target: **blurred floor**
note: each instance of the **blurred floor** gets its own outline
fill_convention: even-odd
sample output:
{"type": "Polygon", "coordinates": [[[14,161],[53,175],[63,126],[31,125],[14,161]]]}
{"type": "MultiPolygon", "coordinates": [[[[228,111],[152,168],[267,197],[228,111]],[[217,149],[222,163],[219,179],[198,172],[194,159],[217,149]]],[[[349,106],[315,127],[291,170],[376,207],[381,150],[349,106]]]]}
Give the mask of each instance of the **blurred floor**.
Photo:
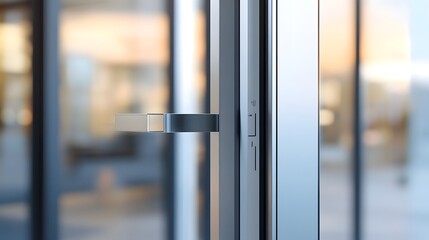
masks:
{"type": "Polygon", "coordinates": [[[147,239],[160,240],[165,239],[164,235],[165,223],[165,214],[162,213],[161,193],[159,188],[149,187],[134,187],[122,189],[116,192],[110,193],[106,196],[102,193],[94,194],[93,192],[83,193],[75,193],[63,195],[61,203],[63,211],[62,216],[62,227],[61,231],[62,239],[73,240],[83,239],[88,240],[113,240],[122,239],[126,240],[141,239],[147,239]]]}
{"type": "Polygon", "coordinates": [[[350,205],[350,194],[344,194],[344,190],[349,188],[349,181],[341,181],[348,178],[344,170],[337,168],[322,166],[320,173],[320,240],[345,240],[350,239],[350,221],[349,217],[350,205]]]}
{"type": "Polygon", "coordinates": [[[15,240],[27,240],[29,235],[29,228],[27,219],[28,217],[26,204],[20,202],[16,203],[4,204],[0,205],[0,239],[15,240]]]}
{"type": "MultiPolygon", "coordinates": [[[[162,191],[159,187],[148,185],[140,185],[86,192],[65,193],[61,199],[62,212],[61,239],[70,240],[121,239],[145,239],[158,240],[165,239],[165,234],[166,215],[163,211],[162,191]]],[[[399,163],[395,165],[375,165],[366,169],[364,191],[365,240],[374,240],[387,239],[392,240],[425,239],[423,234],[416,234],[416,226],[422,229],[429,225],[429,214],[422,212],[412,213],[409,203],[425,198],[413,195],[406,168],[399,163]]],[[[335,160],[322,159],[320,179],[321,183],[321,215],[321,239],[332,240],[343,240],[350,239],[351,233],[350,227],[351,195],[349,167],[346,163],[335,159],[344,159],[344,153],[329,149],[321,156],[335,160]]],[[[22,192],[8,192],[6,188],[2,187],[0,197],[0,239],[12,239],[17,240],[26,239],[28,228],[27,224],[28,214],[27,204],[15,196],[23,196],[22,192]]],[[[23,189],[23,182],[22,175],[7,169],[27,169],[22,165],[28,165],[21,156],[23,150],[4,144],[21,142],[22,147],[24,139],[21,134],[9,134],[5,131],[0,137],[1,157],[0,167],[2,184],[13,185],[17,189],[23,189]],[[3,141],[7,137],[9,141],[3,141]]],[[[428,181],[421,177],[416,182],[424,186],[428,181]]],[[[421,194],[429,194],[429,192],[417,191],[421,194]]],[[[417,173],[409,171],[414,178],[417,173]]],[[[426,172],[421,176],[429,176],[426,172]]],[[[424,205],[428,203],[417,203],[424,205]]],[[[421,185],[417,190],[422,189],[421,185]]]]}
{"type": "Polygon", "coordinates": [[[5,128],[1,131],[0,138],[0,205],[2,202],[17,201],[22,201],[27,195],[29,179],[30,165],[28,158],[29,154],[28,137],[21,128],[5,128]]]}
{"type": "Polygon", "coordinates": [[[410,209],[407,198],[408,194],[407,185],[404,181],[405,178],[402,166],[387,166],[379,169],[373,169],[367,170],[364,186],[363,194],[364,204],[363,210],[364,218],[363,224],[365,240],[377,240],[381,239],[402,240],[410,240],[408,226],[410,219],[409,213],[410,209]]]}
{"type": "MultiPolygon", "coordinates": [[[[164,239],[165,230],[165,214],[163,208],[162,194],[160,186],[147,185],[127,186],[85,192],[65,193],[61,199],[62,212],[61,239],[72,240],[83,239],[87,240],[100,239],[107,240],[112,239],[148,239],[159,240],[164,239]]],[[[26,202],[29,171],[27,141],[26,137],[19,128],[4,130],[0,136],[0,239],[23,240],[28,238],[29,234],[28,217],[28,206],[26,202]]]]}
{"type": "MultiPolygon", "coordinates": [[[[410,207],[411,195],[406,173],[403,166],[390,166],[377,169],[373,169],[367,170],[365,177],[364,190],[363,194],[364,202],[363,212],[364,220],[363,224],[365,240],[379,240],[384,239],[395,240],[426,239],[425,231],[421,231],[419,235],[415,230],[417,226],[429,228],[429,215],[419,211],[418,216],[412,213],[410,207]]],[[[339,240],[352,239],[350,222],[351,212],[351,195],[345,194],[344,190],[350,187],[350,177],[345,170],[346,165],[341,167],[322,163],[322,167],[320,176],[321,186],[320,198],[321,198],[320,220],[321,240],[339,240]]]]}
{"type": "MultiPolygon", "coordinates": [[[[138,240],[144,239],[159,240],[165,239],[165,218],[162,212],[162,203],[159,189],[151,187],[135,187],[124,189],[114,193],[109,198],[92,193],[78,193],[66,194],[61,201],[65,210],[62,215],[62,220],[61,239],[68,240],[138,240]]],[[[26,223],[27,213],[26,205],[22,203],[13,203],[0,206],[0,239],[10,239],[16,240],[25,239],[26,234],[23,227],[26,223]]]]}

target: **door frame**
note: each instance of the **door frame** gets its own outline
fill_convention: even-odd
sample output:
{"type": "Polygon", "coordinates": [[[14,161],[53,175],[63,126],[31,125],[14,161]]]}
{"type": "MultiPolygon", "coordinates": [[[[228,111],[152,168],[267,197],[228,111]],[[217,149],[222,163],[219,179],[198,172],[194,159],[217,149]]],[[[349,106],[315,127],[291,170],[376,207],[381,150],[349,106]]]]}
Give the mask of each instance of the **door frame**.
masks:
{"type": "Polygon", "coordinates": [[[270,0],[268,8],[268,46],[269,50],[268,65],[268,82],[267,157],[269,162],[268,173],[268,231],[269,239],[319,239],[319,36],[319,0],[270,0]]]}
{"type": "Polygon", "coordinates": [[[240,165],[239,161],[240,155],[240,121],[240,87],[239,83],[240,75],[240,35],[239,26],[240,6],[239,1],[223,0],[211,0],[210,7],[210,23],[211,27],[210,32],[210,63],[211,113],[219,113],[219,133],[211,133],[211,177],[211,217],[211,239],[215,240],[220,239],[239,239],[240,235],[240,214],[239,210],[240,204],[240,165]]]}

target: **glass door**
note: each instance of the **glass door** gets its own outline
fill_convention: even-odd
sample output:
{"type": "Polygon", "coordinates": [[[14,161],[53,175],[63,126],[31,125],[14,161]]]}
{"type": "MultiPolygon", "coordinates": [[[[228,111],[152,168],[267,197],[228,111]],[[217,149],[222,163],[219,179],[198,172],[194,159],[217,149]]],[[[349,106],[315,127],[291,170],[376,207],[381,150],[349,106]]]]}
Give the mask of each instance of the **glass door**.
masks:
{"type": "Polygon", "coordinates": [[[14,133],[0,142],[5,146],[20,143],[21,149],[15,153],[8,147],[1,154],[13,152],[23,160],[10,162],[13,157],[0,158],[1,163],[21,164],[22,171],[11,174],[0,169],[2,179],[19,177],[17,192],[2,187],[13,185],[0,183],[0,190],[15,198],[0,200],[0,224],[15,238],[52,240],[61,239],[171,239],[186,240],[207,239],[218,240],[241,239],[316,239],[318,235],[318,41],[317,33],[318,13],[316,2],[268,1],[193,0],[189,1],[110,0],[106,1],[57,0],[37,0],[26,6],[30,13],[23,11],[11,14],[6,11],[0,35],[13,30],[17,39],[2,37],[0,57],[19,60],[6,62],[2,66],[0,94],[2,118],[0,135],[14,133]],[[14,221],[24,226],[15,231],[7,226],[14,221]],[[27,18],[31,20],[32,35],[25,40],[29,34],[27,18]],[[32,51],[32,63],[24,61],[32,51]],[[296,12],[306,13],[299,17],[296,12]]]}
{"type": "Polygon", "coordinates": [[[170,197],[167,188],[171,183],[166,174],[174,161],[168,154],[172,148],[171,138],[164,135],[153,135],[125,134],[116,132],[114,128],[114,116],[116,112],[138,112],[142,111],[163,112],[170,108],[171,91],[169,74],[170,68],[170,20],[167,1],[82,1],[66,0],[61,3],[59,16],[60,72],[61,80],[59,88],[61,105],[59,115],[61,139],[61,153],[60,219],[59,234],[61,239],[134,239],[133,236],[147,236],[152,239],[167,239],[168,228],[169,202],[170,197]]]}
{"type": "Polygon", "coordinates": [[[115,113],[129,113],[132,120],[139,113],[203,113],[208,111],[207,28],[207,3],[200,1],[185,2],[181,1],[86,1],[64,0],[61,5],[59,18],[60,70],[61,82],[59,88],[61,102],[59,116],[61,136],[61,156],[60,239],[141,239],[141,235],[149,239],[203,239],[207,237],[209,181],[206,171],[209,163],[207,134],[193,133],[176,135],[155,133],[140,133],[135,129],[130,129],[132,133],[121,131],[123,115],[117,115],[115,128],[115,113]]]}
{"type": "Polygon", "coordinates": [[[156,239],[208,239],[210,232],[210,196],[209,133],[172,134],[128,132],[120,131],[120,115],[115,119],[115,113],[209,113],[209,54],[208,28],[209,21],[208,2],[200,1],[185,2],[179,1],[81,1],[67,0],[59,2],[47,0],[38,3],[34,18],[40,34],[37,47],[44,47],[35,54],[43,70],[36,77],[42,90],[39,94],[41,109],[38,119],[43,131],[38,134],[38,139],[44,142],[44,147],[36,163],[44,172],[36,184],[43,190],[37,198],[43,210],[33,215],[39,222],[34,227],[34,239],[139,239],[143,238],[156,239]]]}

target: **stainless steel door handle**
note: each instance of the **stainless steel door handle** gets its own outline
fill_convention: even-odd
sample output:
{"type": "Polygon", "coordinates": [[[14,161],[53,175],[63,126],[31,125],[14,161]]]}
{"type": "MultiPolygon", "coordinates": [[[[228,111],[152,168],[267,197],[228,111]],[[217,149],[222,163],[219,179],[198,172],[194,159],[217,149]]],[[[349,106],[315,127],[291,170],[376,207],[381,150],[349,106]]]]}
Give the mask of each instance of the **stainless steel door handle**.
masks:
{"type": "Polygon", "coordinates": [[[159,114],[155,113],[145,114],[137,114],[125,113],[123,114],[116,114],[115,119],[115,128],[117,131],[130,132],[152,132],[169,133],[192,132],[219,132],[219,118],[218,114],[186,114],[164,113],[159,114]]]}

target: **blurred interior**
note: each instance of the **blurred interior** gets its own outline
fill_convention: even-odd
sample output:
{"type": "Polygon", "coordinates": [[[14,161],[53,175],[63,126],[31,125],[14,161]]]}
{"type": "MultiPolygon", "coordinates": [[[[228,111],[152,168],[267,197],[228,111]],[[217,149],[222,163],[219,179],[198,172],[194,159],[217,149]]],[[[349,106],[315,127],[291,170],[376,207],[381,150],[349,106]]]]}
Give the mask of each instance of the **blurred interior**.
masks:
{"type": "MultiPolygon", "coordinates": [[[[362,127],[363,156],[362,189],[362,239],[368,240],[387,239],[396,240],[427,239],[429,235],[429,212],[427,207],[428,193],[424,186],[427,181],[427,164],[429,146],[427,108],[422,107],[428,103],[428,67],[425,63],[429,58],[427,45],[422,42],[428,38],[429,32],[422,25],[427,19],[426,14],[418,9],[429,9],[426,1],[412,0],[387,1],[381,0],[361,0],[361,15],[360,72],[361,97],[360,108],[363,117],[360,119],[362,127]]],[[[321,156],[321,239],[334,240],[353,239],[354,233],[352,227],[352,190],[353,133],[354,111],[353,107],[354,91],[354,56],[356,21],[356,1],[343,1],[321,0],[321,26],[320,30],[321,42],[321,109],[320,120],[322,133],[321,156]]]]}
{"type": "MultiPolygon", "coordinates": [[[[174,216],[168,206],[172,200],[173,179],[168,177],[176,159],[171,156],[172,149],[171,136],[159,134],[118,134],[113,129],[114,114],[120,112],[152,112],[156,113],[171,112],[172,93],[171,74],[171,24],[167,1],[133,0],[86,1],[65,0],[61,12],[60,34],[62,74],[61,91],[61,113],[63,154],[62,167],[61,232],[62,239],[138,239],[140,235],[150,239],[167,239],[169,233],[168,220],[174,216]]],[[[196,21],[196,62],[205,67],[205,13],[202,6],[195,8],[196,21]]],[[[204,68],[196,68],[193,76],[198,84],[189,87],[190,92],[194,89],[202,95],[203,108],[206,81],[204,68]]],[[[200,156],[200,162],[209,161],[198,153],[206,148],[201,137],[194,155],[200,156]]],[[[200,223],[208,216],[201,216],[200,223]]],[[[194,206],[201,212],[200,206],[194,206]]]]}
{"type": "Polygon", "coordinates": [[[354,113],[353,109],[355,68],[355,58],[354,49],[355,43],[354,12],[355,0],[340,1],[332,0],[320,0],[320,69],[321,73],[320,86],[320,124],[321,128],[320,163],[320,231],[321,239],[330,240],[344,240],[351,239],[352,233],[352,187],[353,133],[354,113]]]}
{"type": "Polygon", "coordinates": [[[153,4],[147,1],[82,1],[68,0],[63,2],[60,18],[61,90],[61,101],[62,167],[61,228],[60,233],[62,239],[116,239],[136,235],[145,235],[153,239],[165,239],[167,211],[166,207],[165,176],[166,168],[172,162],[165,153],[170,151],[171,146],[168,142],[168,137],[160,135],[124,134],[115,133],[113,128],[114,114],[118,112],[167,112],[169,108],[170,91],[169,84],[169,21],[165,1],[157,1],[153,4]]]}
{"type": "MultiPolygon", "coordinates": [[[[171,13],[168,1],[132,0],[85,1],[77,0],[63,0],[60,12],[59,34],[61,75],[60,84],[60,117],[61,161],[60,239],[139,239],[143,236],[148,239],[166,239],[171,232],[169,221],[173,216],[172,208],[174,180],[171,176],[174,165],[172,136],[159,134],[121,134],[114,131],[114,114],[118,112],[149,112],[158,113],[173,111],[171,63],[171,13]]],[[[0,7],[0,183],[0,239],[29,239],[28,210],[31,137],[31,24],[27,15],[29,4],[11,4],[11,7],[0,7]]],[[[189,90],[197,93],[199,97],[198,111],[205,112],[208,99],[206,95],[206,7],[201,0],[195,7],[195,49],[194,86],[189,86],[189,90]]],[[[208,219],[206,194],[209,190],[204,172],[207,162],[205,135],[198,135],[194,154],[198,160],[198,197],[196,228],[202,240],[208,233],[204,228],[208,219]]]]}
{"type": "Polygon", "coordinates": [[[30,186],[30,162],[32,109],[31,48],[31,25],[28,19],[28,8],[15,6],[10,9],[0,8],[0,235],[2,239],[29,239],[29,208],[30,186]]]}

